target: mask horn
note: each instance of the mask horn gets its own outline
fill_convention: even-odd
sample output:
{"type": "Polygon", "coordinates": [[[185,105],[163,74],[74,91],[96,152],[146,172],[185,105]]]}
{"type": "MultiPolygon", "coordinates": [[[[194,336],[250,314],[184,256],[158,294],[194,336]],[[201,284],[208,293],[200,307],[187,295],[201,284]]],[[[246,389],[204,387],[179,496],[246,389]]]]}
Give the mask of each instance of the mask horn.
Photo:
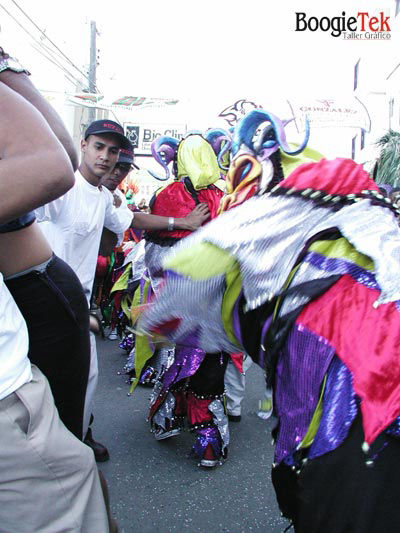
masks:
{"type": "Polygon", "coordinates": [[[284,128],[289,121],[282,121],[276,116],[266,111],[257,109],[250,112],[240,121],[237,128],[235,129],[232,148],[232,154],[235,155],[243,144],[253,151],[257,148],[257,152],[263,149],[267,149],[272,152],[276,150],[275,143],[286,153],[290,155],[295,155],[301,152],[305,147],[309,139],[310,131],[309,120],[306,116],[306,133],[305,138],[300,146],[294,150],[292,150],[286,140],[284,128]],[[262,123],[267,121],[271,123],[263,131],[254,144],[253,139],[258,128],[262,123]],[[272,136],[272,139],[264,140],[259,138],[263,136],[272,136]],[[273,129],[273,136],[269,135],[273,129]]]}
{"type": "Polygon", "coordinates": [[[224,155],[231,149],[232,141],[231,134],[227,131],[221,128],[209,129],[204,135],[204,138],[210,143],[214,151],[217,156],[219,166],[224,170],[228,170],[228,167],[224,166],[223,159],[224,155]]]}
{"type": "Polygon", "coordinates": [[[160,136],[154,140],[151,146],[152,154],[154,158],[164,169],[166,178],[162,178],[153,173],[151,173],[155,178],[164,181],[168,180],[170,176],[170,172],[168,167],[169,163],[173,160],[177,152],[179,144],[179,140],[171,137],[165,136],[160,136]]]}

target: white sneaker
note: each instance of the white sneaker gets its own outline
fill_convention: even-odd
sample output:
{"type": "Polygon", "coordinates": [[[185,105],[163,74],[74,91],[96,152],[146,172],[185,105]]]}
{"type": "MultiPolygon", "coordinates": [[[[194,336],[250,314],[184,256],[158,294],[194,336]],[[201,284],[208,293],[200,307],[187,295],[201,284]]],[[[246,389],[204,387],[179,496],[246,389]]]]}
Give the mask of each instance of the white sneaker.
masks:
{"type": "Polygon", "coordinates": [[[271,396],[259,401],[259,409],[257,413],[257,416],[262,419],[266,420],[270,418],[272,414],[273,410],[273,400],[272,396],[271,396]]]}
{"type": "Polygon", "coordinates": [[[108,335],[108,337],[107,335],[108,340],[116,340],[118,339],[118,335],[116,330],[114,328],[108,335]]]}

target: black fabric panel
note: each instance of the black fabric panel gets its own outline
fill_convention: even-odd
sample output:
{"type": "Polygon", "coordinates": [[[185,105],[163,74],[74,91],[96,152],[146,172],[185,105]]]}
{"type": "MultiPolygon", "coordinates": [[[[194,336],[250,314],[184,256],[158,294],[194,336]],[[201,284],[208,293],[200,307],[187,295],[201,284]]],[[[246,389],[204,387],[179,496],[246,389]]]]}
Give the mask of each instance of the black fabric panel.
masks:
{"type": "Polygon", "coordinates": [[[398,481],[400,473],[400,440],[382,433],[376,440],[368,457],[362,452],[361,446],[364,438],[360,413],[350,429],[349,435],[342,445],[332,452],[310,461],[303,467],[299,476],[283,463],[272,471],[272,480],[276,491],[278,502],[283,513],[294,521],[295,533],[386,533],[400,530],[400,485],[398,481]],[[366,466],[366,460],[370,457],[374,458],[374,466],[366,466]]]}
{"type": "Polygon", "coordinates": [[[194,393],[198,395],[221,395],[224,391],[224,376],[229,356],[223,352],[218,353],[207,353],[202,363],[194,375],[190,377],[189,386],[194,393]]]}
{"type": "Polygon", "coordinates": [[[244,312],[246,301],[243,294],[242,295],[239,302],[239,317],[243,346],[247,354],[249,354],[254,361],[258,363],[258,358],[261,342],[261,338],[262,328],[265,322],[272,314],[276,303],[276,299],[271,302],[267,302],[256,309],[244,312]]]}

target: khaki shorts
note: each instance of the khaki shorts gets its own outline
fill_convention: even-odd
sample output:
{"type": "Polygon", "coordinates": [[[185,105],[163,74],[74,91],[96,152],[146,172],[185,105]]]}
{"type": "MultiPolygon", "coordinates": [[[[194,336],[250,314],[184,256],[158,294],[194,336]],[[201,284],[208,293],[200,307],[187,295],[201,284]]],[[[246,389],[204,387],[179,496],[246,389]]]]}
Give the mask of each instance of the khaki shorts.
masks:
{"type": "Polygon", "coordinates": [[[20,387],[17,391],[0,401],[0,533],[109,533],[108,521],[97,469],[92,450],[76,438],[60,421],[47,380],[36,367],[32,366],[33,377],[32,381],[20,387]]]}

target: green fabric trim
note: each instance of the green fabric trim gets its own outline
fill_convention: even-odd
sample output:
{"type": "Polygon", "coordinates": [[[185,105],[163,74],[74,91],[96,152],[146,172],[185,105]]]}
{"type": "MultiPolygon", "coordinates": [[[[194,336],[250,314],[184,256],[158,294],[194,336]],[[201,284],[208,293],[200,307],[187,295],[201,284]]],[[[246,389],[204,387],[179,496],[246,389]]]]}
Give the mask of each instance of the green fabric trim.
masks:
{"type": "Polygon", "coordinates": [[[238,350],[244,350],[234,333],[233,318],[234,307],[242,289],[242,281],[239,264],[236,261],[234,267],[229,270],[226,274],[226,284],[227,286],[223,300],[222,307],[222,319],[225,331],[230,341],[238,347],[238,350]]]}
{"type": "MultiPolygon", "coordinates": [[[[140,301],[141,292],[140,287],[140,283],[139,285],[133,294],[133,296],[131,306],[131,312],[135,307],[139,306],[141,302],[140,301]]],[[[131,322],[134,324],[132,314],[131,316],[131,322]]]]}
{"type": "Polygon", "coordinates": [[[227,252],[210,243],[202,242],[180,252],[173,258],[165,262],[164,269],[171,269],[184,276],[196,280],[204,280],[227,273],[235,269],[237,264],[234,258],[227,252]]]}
{"type": "Polygon", "coordinates": [[[123,273],[118,279],[113,286],[110,292],[110,294],[116,291],[118,291],[123,290],[127,288],[128,284],[129,277],[132,269],[132,263],[128,263],[127,267],[123,273]]]}
{"type": "MultiPolygon", "coordinates": [[[[306,163],[310,163],[314,162],[319,161],[325,157],[322,154],[312,148],[306,147],[300,154],[292,156],[287,154],[281,150],[280,150],[282,169],[283,169],[284,177],[286,178],[301,164],[306,163]]],[[[289,143],[290,148],[295,148],[299,146],[299,144],[289,143]]]]}
{"type": "Polygon", "coordinates": [[[367,256],[358,252],[350,242],[346,238],[342,237],[333,241],[331,240],[325,240],[317,241],[310,246],[309,250],[325,256],[329,258],[344,259],[349,261],[366,270],[373,271],[375,270],[373,261],[367,256]]]}
{"type": "Polygon", "coordinates": [[[131,308],[131,304],[129,295],[126,294],[122,297],[121,302],[121,308],[124,313],[128,319],[130,319],[131,313],[130,314],[131,308]]]}
{"type": "MultiPolygon", "coordinates": [[[[144,367],[147,362],[153,355],[153,350],[151,347],[149,339],[147,336],[136,334],[135,343],[136,352],[135,367],[136,377],[131,386],[130,393],[133,393],[139,381],[139,378],[144,367]]],[[[150,285],[150,281],[147,281],[144,288],[143,295],[143,299],[140,298],[141,294],[140,285],[136,290],[132,302],[132,309],[138,305],[142,305],[148,302],[148,296],[150,285]]]]}
{"type": "Polygon", "coordinates": [[[326,384],[327,376],[325,375],[319,400],[315,411],[308,429],[306,434],[303,440],[300,445],[301,449],[310,447],[313,442],[319,427],[323,411],[323,400],[326,384]]]}
{"type": "MultiPolygon", "coordinates": [[[[285,282],[283,286],[282,285],[282,290],[283,290],[287,289],[290,285],[298,269],[300,268],[301,264],[299,264],[293,268],[285,282]]],[[[276,319],[279,312],[280,307],[282,299],[281,295],[277,299],[274,310],[273,318],[273,322],[276,319]]]]}

